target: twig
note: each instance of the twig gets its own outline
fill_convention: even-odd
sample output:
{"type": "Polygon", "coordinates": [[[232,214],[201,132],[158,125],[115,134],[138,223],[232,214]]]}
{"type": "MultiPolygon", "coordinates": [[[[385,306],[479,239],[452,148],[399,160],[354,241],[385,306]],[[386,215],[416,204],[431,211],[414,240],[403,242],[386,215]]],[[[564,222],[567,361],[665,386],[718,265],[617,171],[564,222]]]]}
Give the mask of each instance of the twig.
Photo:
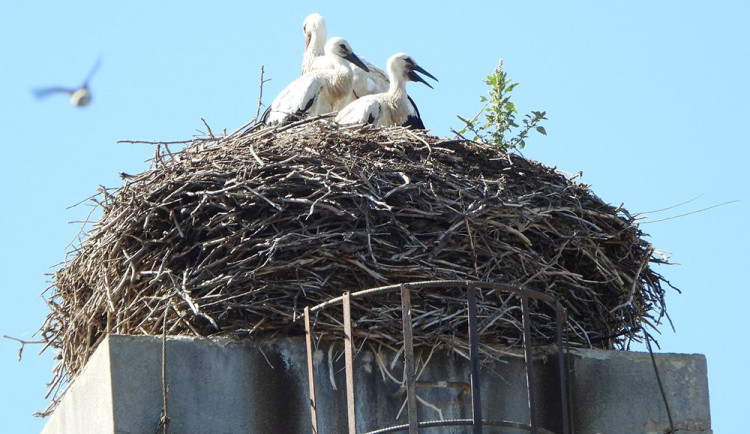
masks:
{"type": "Polygon", "coordinates": [[[205,120],[205,119],[201,117],[201,121],[203,122],[206,127],[208,131],[208,133],[211,138],[211,139],[215,139],[215,138],[210,127],[205,120]]]}
{"type": "Polygon", "coordinates": [[[117,143],[120,144],[143,144],[158,145],[181,144],[189,144],[193,142],[193,140],[171,141],[156,141],[134,140],[118,140],[117,143]]]}
{"type": "Polygon", "coordinates": [[[693,211],[673,216],[660,219],[641,222],[641,224],[647,224],[661,222],[670,220],[690,215],[695,214],[715,208],[730,204],[739,202],[739,200],[732,200],[714,205],[693,211]]]}
{"type": "Polygon", "coordinates": [[[261,68],[259,90],[258,103],[255,115],[252,123],[258,122],[258,117],[259,119],[260,112],[262,105],[263,87],[264,83],[271,80],[264,80],[264,67],[262,64],[261,68]]]}
{"type": "Polygon", "coordinates": [[[635,275],[633,279],[628,299],[624,302],[609,310],[611,314],[618,310],[631,304],[633,301],[634,296],[639,283],[641,283],[640,278],[641,273],[646,266],[649,262],[652,254],[654,250],[651,246],[644,255],[644,258],[635,275]]]}
{"type": "Polygon", "coordinates": [[[683,202],[663,208],[654,210],[639,212],[636,214],[645,215],[652,214],[661,212],[679,207],[693,202],[698,199],[703,195],[699,194],[692,198],[683,202]]]}
{"type": "Polygon", "coordinates": [[[43,341],[27,341],[9,336],[7,335],[2,336],[7,339],[15,341],[21,344],[18,353],[18,361],[21,361],[22,357],[22,355],[25,345],[38,344],[43,344],[47,342],[43,341]]]}

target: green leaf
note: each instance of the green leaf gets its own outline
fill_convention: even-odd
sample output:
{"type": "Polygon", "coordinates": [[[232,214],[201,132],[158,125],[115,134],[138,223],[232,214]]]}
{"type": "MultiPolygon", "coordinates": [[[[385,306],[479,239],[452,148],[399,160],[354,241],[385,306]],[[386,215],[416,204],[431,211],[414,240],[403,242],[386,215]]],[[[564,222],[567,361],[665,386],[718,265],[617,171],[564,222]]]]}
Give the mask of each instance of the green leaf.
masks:
{"type": "Polygon", "coordinates": [[[532,128],[541,134],[546,135],[546,129],[538,123],[545,119],[546,111],[531,111],[530,113],[521,115],[511,97],[511,93],[519,84],[510,79],[502,67],[502,59],[498,65],[491,74],[487,76],[485,82],[489,87],[486,95],[480,97],[480,102],[484,105],[479,113],[471,118],[458,117],[464,124],[461,135],[468,131],[476,135],[474,140],[483,143],[496,146],[503,151],[514,149],[521,149],[525,147],[525,140],[532,128]],[[520,117],[516,123],[516,115],[520,117]]]}

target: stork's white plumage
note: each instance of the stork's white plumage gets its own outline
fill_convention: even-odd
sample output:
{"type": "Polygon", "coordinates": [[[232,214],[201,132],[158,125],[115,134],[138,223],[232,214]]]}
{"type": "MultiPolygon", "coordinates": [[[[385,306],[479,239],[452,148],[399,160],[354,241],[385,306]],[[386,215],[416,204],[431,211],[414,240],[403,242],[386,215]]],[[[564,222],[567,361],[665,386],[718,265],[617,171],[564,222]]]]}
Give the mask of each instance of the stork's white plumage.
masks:
{"type": "Polygon", "coordinates": [[[262,121],[267,125],[285,124],[306,116],[311,116],[333,112],[339,110],[355,99],[353,91],[353,76],[350,62],[360,68],[368,69],[354,53],[349,45],[343,38],[337,37],[329,40],[326,44],[324,50],[324,56],[315,60],[316,68],[311,72],[304,74],[289,84],[274,100],[268,110],[263,114],[262,121]]]}
{"type": "Polygon", "coordinates": [[[43,98],[55,94],[61,93],[69,96],[70,104],[76,106],[80,107],[88,105],[92,99],[92,95],[89,88],[89,83],[101,63],[99,58],[87,75],[82,85],[77,88],[51,87],[32,90],[34,94],[37,98],[43,98]]]}
{"type": "Polygon", "coordinates": [[[311,72],[315,69],[314,63],[318,59],[323,57],[325,44],[327,35],[327,29],[325,21],[321,15],[314,13],[306,18],[303,22],[303,34],[305,38],[305,50],[303,55],[302,68],[302,75],[311,72]]]}
{"type": "Polygon", "coordinates": [[[417,129],[425,129],[416,105],[406,92],[406,81],[419,81],[432,88],[417,72],[421,73],[437,81],[437,79],[418,65],[407,53],[397,53],[389,58],[387,66],[390,83],[387,92],[364,96],[352,102],[339,112],[335,119],[337,123],[344,125],[359,124],[369,124],[379,127],[396,126],[405,126],[417,129]]]}
{"type": "Polygon", "coordinates": [[[379,68],[365,59],[362,59],[368,68],[369,72],[359,69],[354,71],[354,75],[353,90],[357,98],[367,95],[382,93],[387,91],[390,83],[387,75],[379,68]]]}
{"type": "MultiPolygon", "coordinates": [[[[321,15],[315,13],[308,16],[303,22],[303,33],[305,37],[305,51],[303,55],[302,70],[303,74],[314,71],[319,68],[324,68],[327,66],[316,61],[324,56],[324,43],[327,33],[327,27],[325,21],[321,15]]],[[[354,75],[353,90],[357,98],[366,95],[386,92],[389,86],[389,81],[387,75],[382,70],[372,63],[363,58],[360,58],[370,71],[366,71],[360,68],[354,68],[354,75]]]]}

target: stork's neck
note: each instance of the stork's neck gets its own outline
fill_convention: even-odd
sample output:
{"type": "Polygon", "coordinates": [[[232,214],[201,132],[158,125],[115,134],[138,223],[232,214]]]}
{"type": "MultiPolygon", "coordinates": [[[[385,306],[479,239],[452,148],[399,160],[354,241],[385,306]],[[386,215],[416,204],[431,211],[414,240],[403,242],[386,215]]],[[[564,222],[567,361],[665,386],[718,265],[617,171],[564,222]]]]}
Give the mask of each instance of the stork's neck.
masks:
{"type": "Polygon", "coordinates": [[[399,76],[390,75],[389,80],[390,80],[389,87],[387,92],[392,99],[396,100],[405,97],[406,93],[406,81],[403,77],[399,76]]]}
{"type": "Polygon", "coordinates": [[[324,55],[324,48],[326,35],[326,31],[313,31],[311,34],[309,43],[303,55],[302,69],[303,73],[310,72],[313,68],[314,63],[316,59],[324,55]]]}
{"type": "Polygon", "coordinates": [[[324,53],[325,38],[326,36],[324,32],[312,32],[310,42],[307,49],[305,54],[308,54],[312,56],[322,56],[324,53]]]}

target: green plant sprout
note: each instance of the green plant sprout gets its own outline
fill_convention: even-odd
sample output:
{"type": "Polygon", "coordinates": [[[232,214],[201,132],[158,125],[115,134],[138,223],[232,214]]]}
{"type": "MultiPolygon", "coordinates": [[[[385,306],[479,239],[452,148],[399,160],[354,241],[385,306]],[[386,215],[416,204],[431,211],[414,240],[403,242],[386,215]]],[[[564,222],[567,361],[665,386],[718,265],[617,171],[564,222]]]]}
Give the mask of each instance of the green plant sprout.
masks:
{"type": "Polygon", "coordinates": [[[518,84],[509,79],[503,69],[502,58],[492,74],[487,77],[486,84],[490,86],[489,97],[481,96],[480,101],[484,104],[480,111],[472,119],[467,119],[461,116],[457,116],[465,125],[457,134],[462,137],[468,132],[474,133],[474,141],[499,147],[503,151],[524,148],[526,139],[529,133],[533,129],[546,136],[546,129],[540,125],[541,121],[546,120],[546,111],[532,111],[522,119],[523,126],[519,126],[516,121],[517,109],[511,99],[511,93],[518,84]],[[481,122],[479,118],[484,113],[485,121],[481,122]]]}

